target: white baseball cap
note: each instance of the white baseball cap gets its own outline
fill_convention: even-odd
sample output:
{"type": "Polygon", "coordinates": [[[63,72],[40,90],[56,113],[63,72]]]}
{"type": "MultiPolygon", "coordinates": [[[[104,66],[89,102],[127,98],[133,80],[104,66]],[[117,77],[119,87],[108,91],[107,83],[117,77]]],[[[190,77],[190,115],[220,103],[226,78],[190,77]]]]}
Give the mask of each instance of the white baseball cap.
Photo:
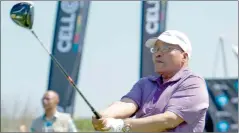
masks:
{"type": "Polygon", "coordinates": [[[154,47],[155,44],[157,40],[159,40],[166,43],[177,45],[181,47],[184,51],[185,52],[187,53],[189,58],[191,57],[192,50],[191,43],[187,36],[183,33],[179,31],[175,30],[168,30],[164,32],[157,37],[154,37],[147,40],[145,44],[146,47],[150,48],[154,47]]]}

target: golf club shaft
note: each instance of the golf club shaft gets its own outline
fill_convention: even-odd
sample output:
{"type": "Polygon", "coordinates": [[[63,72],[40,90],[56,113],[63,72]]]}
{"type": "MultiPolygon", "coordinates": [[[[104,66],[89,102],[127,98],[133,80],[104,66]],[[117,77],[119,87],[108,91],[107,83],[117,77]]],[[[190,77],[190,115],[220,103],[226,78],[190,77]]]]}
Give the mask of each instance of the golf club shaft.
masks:
{"type": "Polygon", "coordinates": [[[37,39],[40,43],[41,45],[50,56],[53,61],[59,68],[64,75],[73,87],[74,88],[76,89],[79,94],[80,94],[83,99],[87,104],[90,108],[98,120],[99,118],[100,120],[101,116],[99,114],[88,101],[85,97],[77,87],[73,80],[72,79],[64,69],[55,57],[49,52],[41,41],[33,30],[31,30],[31,32],[37,39]]]}

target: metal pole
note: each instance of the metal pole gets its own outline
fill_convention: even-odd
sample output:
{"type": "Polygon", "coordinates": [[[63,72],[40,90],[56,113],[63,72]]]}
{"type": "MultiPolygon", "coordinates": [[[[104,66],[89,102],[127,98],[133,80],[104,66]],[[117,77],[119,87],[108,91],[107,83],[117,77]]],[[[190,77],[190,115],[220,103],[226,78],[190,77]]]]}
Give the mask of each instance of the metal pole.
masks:
{"type": "Polygon", "coordinates": [[[224,47],[224,42],[223,37],[220,36],[219,38],[219,42],[221,46],[222,57],[223,61],[224,72],[224,76],[227,77],[228,77],[227,65],[226,56],[225,50],[224,47]]]}

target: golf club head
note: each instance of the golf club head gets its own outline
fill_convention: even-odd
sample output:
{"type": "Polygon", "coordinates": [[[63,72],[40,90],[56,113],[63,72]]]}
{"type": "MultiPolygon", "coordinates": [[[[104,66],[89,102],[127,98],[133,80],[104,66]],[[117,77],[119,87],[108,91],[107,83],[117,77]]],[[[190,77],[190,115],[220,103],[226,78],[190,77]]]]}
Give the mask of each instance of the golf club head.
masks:
{"type": "Polygon", "coordinates": [[[26,1],[22,1],[22,2],[15,4],[12,8],[10,12],[10,16],[13,21],[18,25],[20,26],[31,30],[33,25],[34,19],[34,7],[32,2],[26,1]]]}

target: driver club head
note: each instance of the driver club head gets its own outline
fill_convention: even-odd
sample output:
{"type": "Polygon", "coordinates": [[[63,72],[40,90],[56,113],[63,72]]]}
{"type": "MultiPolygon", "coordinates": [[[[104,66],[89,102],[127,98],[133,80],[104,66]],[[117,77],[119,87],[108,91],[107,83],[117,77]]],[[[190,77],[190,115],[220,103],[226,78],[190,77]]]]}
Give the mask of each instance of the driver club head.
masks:
{"type": "Polygon", "coordinates": [[[22,2],[15,4],[12,8],[10,12],[10,16],[13,21],[18,25],[20,26],[31,30],[33,25],[34,19],[34,7],[32,2],[26,1],[22,1],[22,2]]]}

